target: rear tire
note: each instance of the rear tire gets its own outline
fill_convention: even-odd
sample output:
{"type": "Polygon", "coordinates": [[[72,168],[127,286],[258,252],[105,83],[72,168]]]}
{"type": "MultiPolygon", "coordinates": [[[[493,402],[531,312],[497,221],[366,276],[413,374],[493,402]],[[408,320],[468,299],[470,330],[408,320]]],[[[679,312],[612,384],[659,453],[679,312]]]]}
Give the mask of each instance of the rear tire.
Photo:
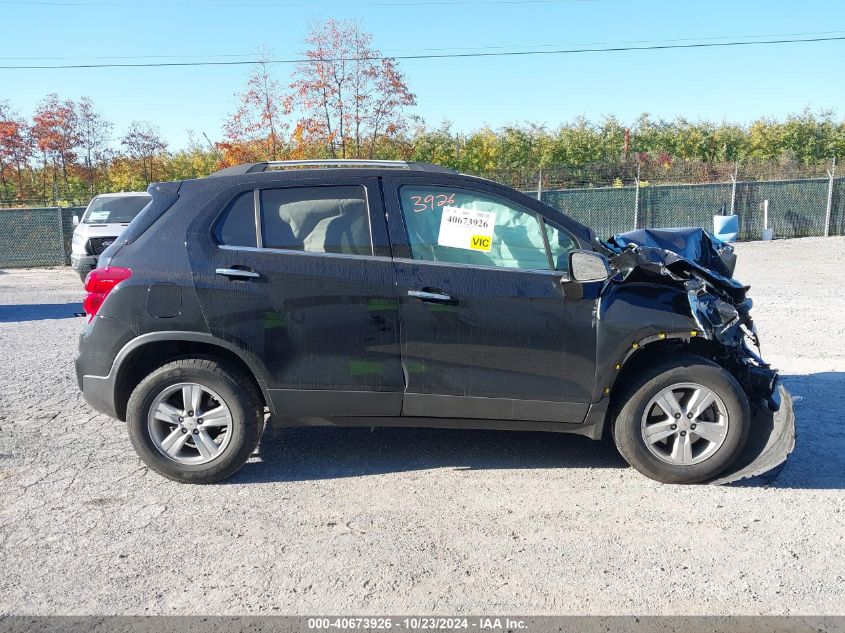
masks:
{"type": "Polygon", "coordinates": [[[735,461],[745,446],[750,426],[750,409],[747,397],[734,377],[722,367],[702,357],[686,354],[647,370],[623,389],[618,398],[613,430],[616,447],[627,462],[646,477],[665,483],[701,483],[715,478],[735,461]],[[698,406],[709,401],[708,406],[698,406]]]}
{"type": "Polygon", "coordinates": [[[180,482],[202,484],[214,483],[232,475],[244,465],[257,446],[264,424],[264,409],[263,402],[252,380],[238,371],[212,359],[184,358],[169,363],[155,370],[142,380],[133,391],[127,406],[127,424],[132,445],[145,464],[164,477],[180,482]],[[208,419],[201,417],[207,413],[208,419]]]}

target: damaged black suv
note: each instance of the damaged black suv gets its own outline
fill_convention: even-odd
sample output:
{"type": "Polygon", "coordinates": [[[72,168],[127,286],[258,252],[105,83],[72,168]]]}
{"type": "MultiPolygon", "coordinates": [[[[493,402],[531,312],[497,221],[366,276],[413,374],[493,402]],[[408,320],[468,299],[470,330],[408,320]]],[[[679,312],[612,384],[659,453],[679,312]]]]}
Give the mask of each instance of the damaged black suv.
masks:
{"type": "Polygon", "coordinates": [[[560,211],[510,188],[433,165],[388,161],[304,161],[242,165],[223,170],[208,178],[151,185],[152,201],[106,251],[86,280],[85,310],[89,317],[75,364],[80,388],[93,408],[127,422],[131,441],[143,461],[165,478],[204,484],[233,475],[255,451],[268,412],[275,424],[357,426],[390,425],[568,432],[596,439],[609,432],[623,457],[644,475],[663,482],[692,483],[762,472],[751,461],[763,453],[766,469],[784,460],[792,442],[791,406],[775,372],[751,349],[758,346],[745,287],[732,278],[734,251],[699,229],[640,230],[603,241],[560,211]],[[746,444],[763,447],[748,460],[746,444]],[[770,418],[755,426],[755,411],[770,418]]]}

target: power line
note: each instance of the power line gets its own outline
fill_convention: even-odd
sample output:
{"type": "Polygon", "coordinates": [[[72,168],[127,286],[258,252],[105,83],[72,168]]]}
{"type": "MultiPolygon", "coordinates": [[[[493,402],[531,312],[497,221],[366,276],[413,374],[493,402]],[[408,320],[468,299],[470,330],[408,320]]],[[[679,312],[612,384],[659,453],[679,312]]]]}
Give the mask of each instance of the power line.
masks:
{"type": "MultiPolygon", "coordinates": [[[[381,0],[373,0],[359,3],[364,6],[394,7],[435,6],[488,5],[554,4],[561,2],[570,2],[574,0],[412,0],[393,2],[381,0]]],[[[317,5],[330,5],[344,4],[346,0],[275,2],[237,2],[215,1],[206,2],[144,2],[143,6],[184,7],[233,7],[240,8],[244,7],[285,8],[310,7],[317,5]]],[[[83,0],[76,2],[62,2],[54,0],[0,0],[0,5],[26,5],[77,8],[82,7],[103,7],[123,9],[131,9],[138,8],[138,4],[83,0]]]]}
{"type": "MultiPolygon", "coordinates": [[[[391,49],[385,50],[392,58],[394,54],[409,53],[436,52],[454,51],[458,52],[515,49],[527,49],[560,48],[568,46],[586,47],[591,46],[614,46],[650,44],[664,44],[685,42],[771,38],[790,38],[830,36],[836,34],[845,34],[843,30],[833,31],[734,35],[687,38],[631,40],[621,41],[598,41],[581,43],[529,44],[503,44],[472,47],[468,46],[391,49]]],[[[30,56],[0,57],[1,61],[59,61],[82,60],[134,60],[157,59],[202,59],[255,57],[256,51],[249,53],[164,54],[145,55],[75,56],[30,56]]],[[[286,52],[281,55],[299,55],[299,52],[286,52]]]]}
{"type": "Polygon", "coordinates": [[[293,59],[245,60],[221,61],[177,62],[124,63],[75,64],[57,65],[0,65],[0,70],[20,70],[120,68],[224,66],[255,65],[265,63],[273,64],[324,63],[348,61],[378,61],[387,59],[402,60],[497,57],[539,55],[554,55],[659,50],[688,49],[805,43],[814,42],[841,41],[845,40],[845,35],[835,37],[819,37],[795,39],[752,40],[721,42],[700,42],[685,44],[669,44],[645,46],[623,46],[604,48],[587,48],[544,50],[452,53],[364,57],[347,57],[316,59],[305,58],[293,59]]]}

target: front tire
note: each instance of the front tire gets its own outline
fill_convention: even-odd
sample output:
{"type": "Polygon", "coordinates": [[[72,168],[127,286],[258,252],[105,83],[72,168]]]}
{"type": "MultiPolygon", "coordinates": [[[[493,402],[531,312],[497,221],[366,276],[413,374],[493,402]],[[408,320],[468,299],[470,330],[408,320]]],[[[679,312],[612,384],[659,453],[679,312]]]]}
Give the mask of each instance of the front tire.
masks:
{"type": "Polygon", "coordinates": [[[264,407],[258,392],[252,381],[240,372],[212,359],[184,358],[169,363],[153,371],[137,385],[127,404],[127,421],[130,439],[140,458],[158,474],[178,482],[204,484],[217,482],[230,476],[243,466],[258,444],[264,421],[264,407]]]}
{"type": "Polygon", "coordinates": [[[665,483],[700,483],[715,478],[735,461],[745,446],[750,426],[750,410],[747,397],[734,377],[722,367],[702,357],[684,354],[647,371],[627,386],[618,398],[619,406],[614,421],[613,436],[618,450],[628,463],[647,477],[665,483]]]}

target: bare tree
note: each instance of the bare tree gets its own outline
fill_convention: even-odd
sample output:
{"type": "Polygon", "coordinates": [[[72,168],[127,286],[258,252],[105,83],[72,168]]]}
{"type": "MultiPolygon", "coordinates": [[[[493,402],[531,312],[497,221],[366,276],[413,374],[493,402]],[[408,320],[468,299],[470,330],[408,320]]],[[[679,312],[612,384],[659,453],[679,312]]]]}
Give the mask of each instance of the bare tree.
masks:
{"type": "Polygon", "coordinates": [[[109,148],[108,141],[114,125],[95,109],[93,102],[87,97],[82,97],[79,102],[77,110],[79,142],[81,150],[84,155],[90,194],[95,195],[98,170],[107,163],[109,156],[109,148]]]}
{"type": "Polygon", "coordinates": [[[166,151],[166,143],[161,137],[159,129],[148,122],[142,121],[133,121],[129,129],[122,139],[120,144],[125,147],[128,157],[140,164],[143,180],[148,184],[154,181],[154,173],[155,159],[166,151]]]}
{"type": "Polygon", "coordinates": [[[281,158],[284,147],[283,139],[288,127],[284,122],[284,116],[289,113],[286,103],[286,98],[277,81],[273,79],[270,73],[270,59],[268,51],[261,51],[258,64],[254,68],[242,93],[237,95],[240,104],[237,110],[224,125],[225,141],[219,145],[236,162],[263,160],[276,160],[281,158]]]}
{"type": "Polygon", "coordinates": [[[378,50],[372,49],[372,36],[362,30],[357,21],[339,21],[331,19],[313,26],[305,42],[309,47],[305,54],[307,59],[296,66],[293,84],[294,98],[303,115],[298,125],[304,139],[327,144],[332,157],[372,157],[378,141],[384,137],[394,137],[406,128],[409,118],[405,114],[405,108],[415,105],[416,100],[398,69],[395,60],[382,57],[378,50]]]}

